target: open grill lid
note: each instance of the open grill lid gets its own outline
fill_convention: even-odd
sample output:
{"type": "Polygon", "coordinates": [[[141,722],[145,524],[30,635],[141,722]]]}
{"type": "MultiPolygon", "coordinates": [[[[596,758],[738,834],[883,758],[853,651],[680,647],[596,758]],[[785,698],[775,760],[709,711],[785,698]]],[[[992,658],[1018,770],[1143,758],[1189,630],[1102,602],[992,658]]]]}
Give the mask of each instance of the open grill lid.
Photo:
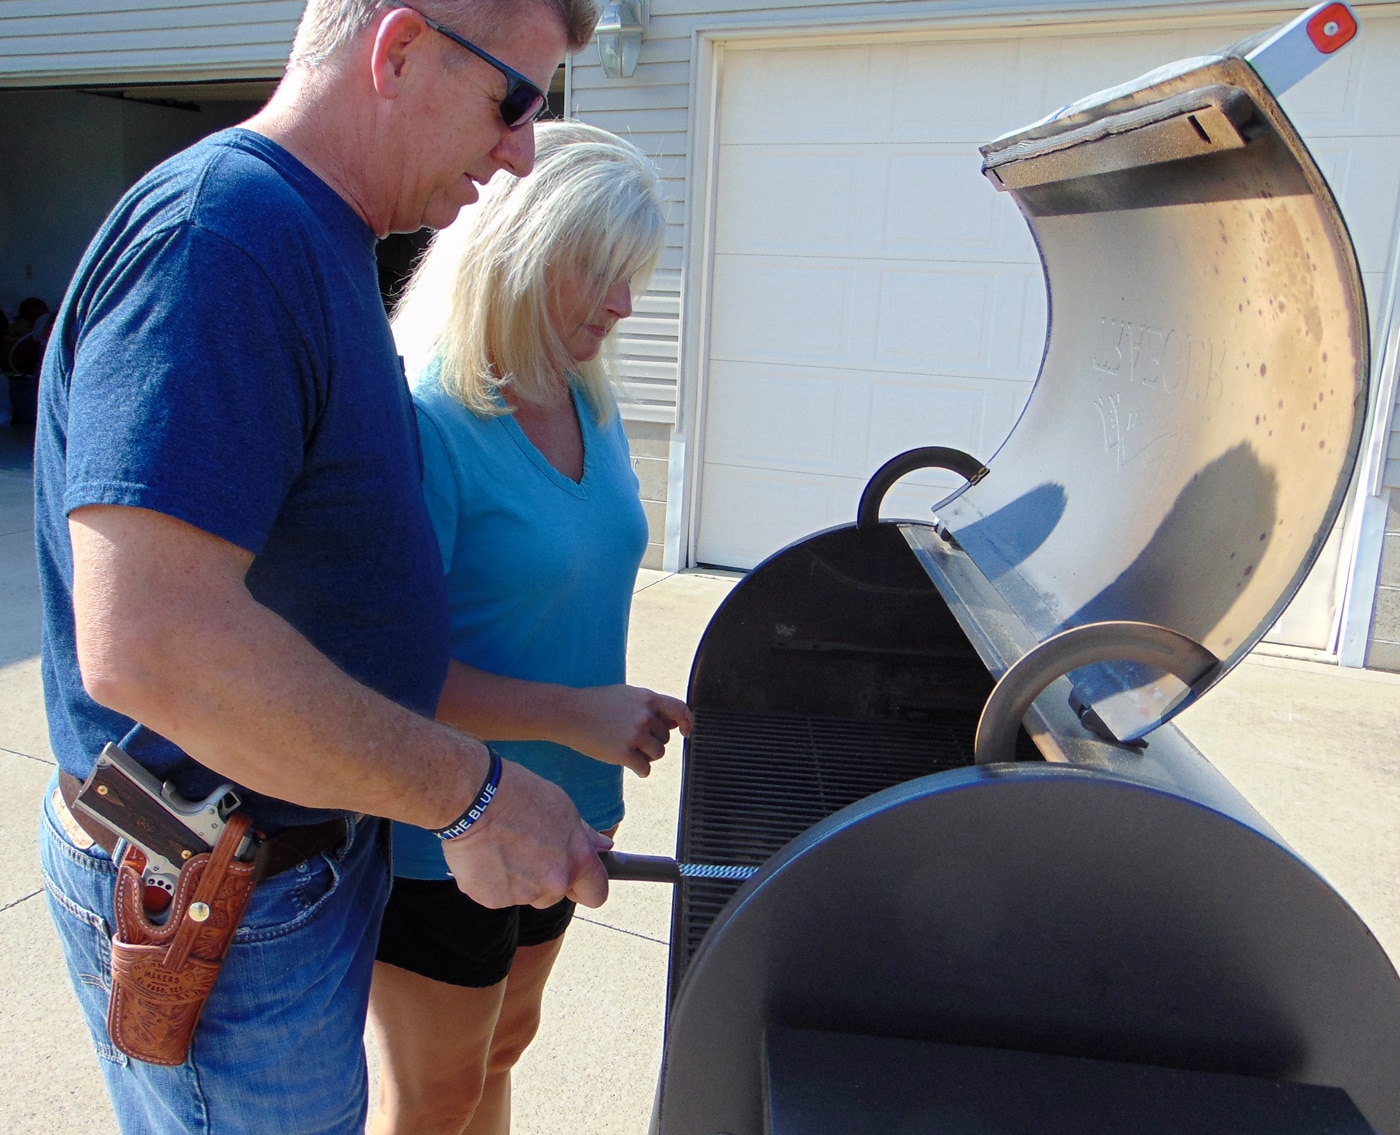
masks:
{"type": "Polygon", "coordinates": [[[1012,1125],[1061,1130],[1281,1130],[1400,1130],[1400,979],[1368,929],[1171,724],[1140,747],[1109,742],[1107,720],[1130,737],[1170,715],[1188,687],[1105,659],[1150,658],[1201,691],[1245,651],[1293,593],[1335,516],[1358,443],[1366,367],[1359,281],[1335,205],[1268,92],[1240,59],[1216,58],[1176,67],[987,147],[987,172],[1014,192],[1041,246],[1054,303],[1044,367],[1023,418],[989,467],[939,446],[902,453],[870,478],[855,523],[815,534],[777,553],[732,589],[705,632],[692,673],[679,854],[763,866],[734,892],[683,879],[671,938],[672,998],[652,1132],[667,1135],[967,1129],[1012,1125]],[[972,484],[938,506],[939,524],[879,521],[880,498],[899,475],[931,462],[958,469],[972,484]],[[1062,1062],[1132,1077],[1137,1099],[1113,1096],[1062,1062]],[[1025,1088],[1027,1061],[1054,1058],[1054,1100],[1025,1088]],[[1288,1097],[1283,1119],[1225,1089],[1224,1076],[1275,1104],[1288,1097]],[[1333,1119],[1294,1094],[1326,1092],[1350,1114],[1333,1119]],[[1066,671],[1099,713],[1075,719],[1066,671]],[[1184,1109],[1159,1090],[1158,1072],[1178,1079],[1184,1109]],[[967,1075],[970,1060],[997,1060],[995,1074],[967,1075]],[[935,1047],[956,1063],[913,1059],[935,1047]]]}
{"type": "MultiPolygon", "coordinates": [[[[1303,581],[1338,516],[1361,441],[1369,367],[1367,322],[1359,268],[1339,208],[1309,153],[1254,66],[1229,53],[1176,64],[983,147],[985,176],[1015,198],[1040,248],[1049,296],[1049,333],[1041,370],[1021,418],[982,476],[935,507],[939,535],[970,558],[1022,623],[1014,637],[1033,644],[1082,624],[1126,620],[1166,627],[1204,646],[1219,661],[1182,680],[1139,662],[1095,663],[1072,672],[1076,695],[1119,740],[1134,740],[1166,721],[1237,663],[1272,625],[1303,581]]],[[[913,526],[905,535],[927,561],[937,536],[913,526]]],[[[1017,659],[982,651],[995,674],[1017,659]]]]}

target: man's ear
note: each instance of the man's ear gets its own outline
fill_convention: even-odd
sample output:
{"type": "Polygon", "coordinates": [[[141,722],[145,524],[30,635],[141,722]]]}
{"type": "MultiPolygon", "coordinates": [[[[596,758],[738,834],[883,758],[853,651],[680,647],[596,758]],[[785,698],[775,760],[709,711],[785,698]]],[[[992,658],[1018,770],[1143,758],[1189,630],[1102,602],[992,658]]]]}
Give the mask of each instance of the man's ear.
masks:
{"type": "Polygon", "coordinates": [[[410,8],[391,8],[380,21],[374,35],[371,50],[371,71],[375,89],[381,98],[394,99],[401,95],[406,74],[421,55],[430,30],[419,14],[410,8]]]}

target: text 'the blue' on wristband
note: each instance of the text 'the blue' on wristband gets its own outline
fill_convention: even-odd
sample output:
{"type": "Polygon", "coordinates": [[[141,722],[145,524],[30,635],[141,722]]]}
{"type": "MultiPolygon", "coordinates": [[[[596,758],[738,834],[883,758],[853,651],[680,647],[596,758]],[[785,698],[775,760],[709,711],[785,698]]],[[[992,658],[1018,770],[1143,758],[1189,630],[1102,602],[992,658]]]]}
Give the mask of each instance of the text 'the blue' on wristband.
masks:
{"type": "Polygon", "coordinates": [[[501,778],[503,765],[502,759],[495,750],[487,746],[490,764],[486,778],[479,792],[472,803],[460,817],[448,826],[435,830],[434,834],[440,839],[445,841],[457,838],[466,833],[481,817],[497,792],[501,778]]]}

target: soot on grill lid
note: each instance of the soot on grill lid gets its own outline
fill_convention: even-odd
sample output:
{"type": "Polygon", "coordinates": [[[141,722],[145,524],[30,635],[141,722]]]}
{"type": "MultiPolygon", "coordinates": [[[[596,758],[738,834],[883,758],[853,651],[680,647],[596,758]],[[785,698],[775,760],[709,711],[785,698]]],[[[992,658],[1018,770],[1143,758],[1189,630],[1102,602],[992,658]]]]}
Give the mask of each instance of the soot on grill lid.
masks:
{"type": "MultiPolygon", "coordinates": [[[[1169,628],[1202,645],[1219,661],[1190,684],[1138,663],[1099,663],[1072,674],[1076,692],[1120,740],[1136,739],[1167,720],[1226,673],[1268,630],[1301,585],[1337,519],[1360,445],[1370,360],[1360,269],[1335,200],[1302,141],[1251,64],[1229,55],[1175,65],[982,148],[987,178],[1014,197],[1039,245],[1051,301],[1048,340],[1039,376],[1019,421],[980,478],[934,508],[939,522],[1022,621],[1032,642],[1089,623],[1130,620],[1169,628]]],[[[924,531],[913,541],[936,552],[924,531]]]]}

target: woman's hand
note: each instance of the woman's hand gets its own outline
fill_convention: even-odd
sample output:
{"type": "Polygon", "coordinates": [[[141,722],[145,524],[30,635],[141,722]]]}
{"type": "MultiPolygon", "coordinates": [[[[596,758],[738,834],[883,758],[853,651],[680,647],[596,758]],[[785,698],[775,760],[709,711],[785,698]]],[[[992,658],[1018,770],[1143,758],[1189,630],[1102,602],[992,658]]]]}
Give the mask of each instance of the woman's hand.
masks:
{"type": "Polygon", "coordinates": [[[693,722],[688,706],[681,700],[643,688],[622,685],[576,688],[499,676],[453,661],[438,706],[436,719],[475,736],[498,740],[545,740],[563,744],[601,762],[623,766],[645,778],[652,762],[660,758],[674,728],[688,736],[693,722]]]}
{"type": "Polygon", "coordinates": [[[626,767],[643,778],[649,775],[651,763],[661,757],[674,728],[688,737],[693,720],[687,705],[681,700],[643,688],[624,685],[569,689],[565,725],[559,742],[602,762],[626,767]]]}

